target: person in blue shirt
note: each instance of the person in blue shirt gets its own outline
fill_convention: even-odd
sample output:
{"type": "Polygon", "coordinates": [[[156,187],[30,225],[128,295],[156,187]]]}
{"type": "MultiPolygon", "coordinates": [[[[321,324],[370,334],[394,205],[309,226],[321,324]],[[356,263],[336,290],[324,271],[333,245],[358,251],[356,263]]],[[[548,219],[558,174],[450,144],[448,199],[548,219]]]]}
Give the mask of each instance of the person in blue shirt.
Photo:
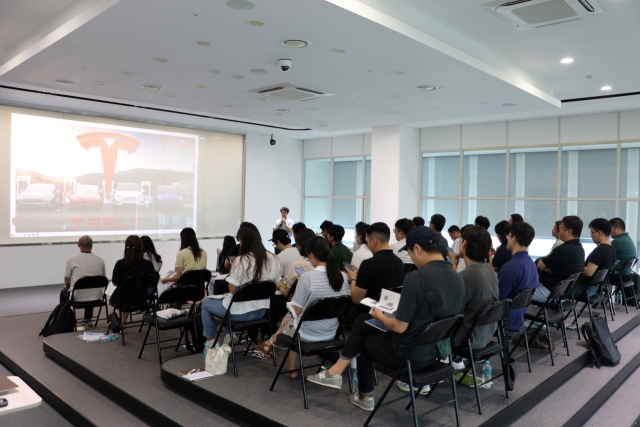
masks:
{"type": "Polygon", "coordinates": [[[508,247],[507,241],[511,225],[508,221],[501,221],[493,228],[501,244],[494,252],[492,249],[493,254],[490,258],[490,264],[494,270],[499,271],[502,266],[512,258],[512,254],[508,247]]]}
{"type": "MultiPolygon", "coordinates": [[[[535,237],[535,231],[527,222],[514,222],[510,228],[507,243],[507,248],[512,252],[512,258],[501,267],[498,273],[499,300],[503,300],[509,298],[513,298],[517,293],[525,289],[540,287],[537,269],[535,264],[528,254],[527,249],[535,237]]],[[[523,317],[527,309],[522,309],[510,310],[509,319],[509,330],[520,331],[523,324],[523,317]]]]}

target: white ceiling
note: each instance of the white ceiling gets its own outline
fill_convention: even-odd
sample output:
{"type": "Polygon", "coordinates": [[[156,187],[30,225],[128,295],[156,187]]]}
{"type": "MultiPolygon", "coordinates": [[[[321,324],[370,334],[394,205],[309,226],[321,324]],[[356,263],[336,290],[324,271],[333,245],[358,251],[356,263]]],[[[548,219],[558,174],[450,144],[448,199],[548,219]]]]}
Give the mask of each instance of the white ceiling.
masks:
{"type": "MultiPolygon", "coordinates": [[[[599,87],[611,83],[615,92],[640,91],[636,76],[640,59],[636,42],[640,33],[637,22],[640,1],[599,1],[607,13],[588,20],[519,32],[480,7],[481,1],[399,0],[262,0],[250,11],[231,10],[222,0],[115,0],[91,0],[108,3],[96,17],[54,40],[48,37],[48,45],[0,76],[0,84],[166,109],[259,122],[282,127],[314,129],[306,132],[286,131],[114,106],[0,89],[0,100],[173,122],[237,132],[259,132],[303,138],[368,131],[371,127],[401,124],[423,126],[557,115],[614,109],[637,108],[640,104],[635,98],[568,104],[559,109],[553,100],[601,95],[599,87]],[[331,97],[296,103],[273,100],[259,101],[248,90],[289,81],[337,94],[331,97]],[[279,41],[297,37],[312,43],[305,49],[285,48],[279,41]],[[275,63],[280,58],[293,58],[293,68],[284,74],[275,63]],[[420,93],[415,87],[428,84],[451,89],[420,93]],[[558,60],[567,55],[575,57],[574,65],[561,66],[558,60]],[[162,85],[162,91],[143,90],[142,84],[162,85]],[[259,29],[245,24],[252,19],[266,22],[259,29]],[[291,113],[277,116],[275,109],[292,109],[291,113]],[[267,69],[267,74],[251,74],[249,69],[267,69]],[[60,79],[74,82],[69,87],[54,83],[60,79]],[[195,41],[210,41],[211,47],[196,46],[195,41]],[[347,50],[342,54],[331,53],[333,47],[347,50]],[[169,60],[165,64],[152,60],[157,57],[169,60]],[[395,70],[404,70],[403,76],[390,73],[395,70]],[[503,107],[502,103],[515,103],[515,107],[503,107]]],[[[10,49],[46,25],[45,18],[60,15],[60,9],[37,9],[38,0],[27,0],[5,8],[5,2],[0,3],[0,46],[10,49]],[[6,34],[3,20],[24,31],[6,34]]]]}

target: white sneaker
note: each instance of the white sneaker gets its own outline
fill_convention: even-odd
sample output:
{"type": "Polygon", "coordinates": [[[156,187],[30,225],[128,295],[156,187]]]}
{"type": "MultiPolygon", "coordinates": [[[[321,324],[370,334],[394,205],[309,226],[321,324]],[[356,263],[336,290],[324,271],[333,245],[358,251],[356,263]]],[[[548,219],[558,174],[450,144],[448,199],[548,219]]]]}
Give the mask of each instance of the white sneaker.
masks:
{"type": "MultiPolygon", "coordinates": [[[[427,386],[423,386],[421,390],[419,392],[417,387],[413,389],[415,393],[419,393],[420,395],[424,395],[428,394],[430,390],[430,385],[425,385],[427,386]]],[[[405,383],[398,380],[396,382],[397,387],[401,390],[405,392],[409,392],[409,385],[405,383]]]]}
{"type": "Polygon", "coordinates": [[[462,358],[458,358],[456,359],[452,359],[451,365],[453,369],[458,370],[460,370],[465,369],[466,365],[465,367],[464,359],[462,358]]]}

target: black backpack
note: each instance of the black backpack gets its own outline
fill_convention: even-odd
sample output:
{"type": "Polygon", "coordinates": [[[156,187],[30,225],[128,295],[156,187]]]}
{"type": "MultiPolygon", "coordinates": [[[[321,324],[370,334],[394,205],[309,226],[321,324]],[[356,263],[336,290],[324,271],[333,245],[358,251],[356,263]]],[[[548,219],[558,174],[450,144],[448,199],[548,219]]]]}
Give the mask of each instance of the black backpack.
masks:
{"type": "Polygon", "coordinates": [[[596,315],[590,318],[591,321],[582,325],[581,330],[583,335],[589,346],[591,354],[591,361],[598,369],[602,366],[616,366],[620,361],[621,355],[612,338],[605,319],[596,315]]]}
{"type": "Polygon", "coordinates": [[[58,304],[50,315],[44,327],[39,334],[39,336],[49,337],[48,336],[60,333],[70,332],[74,331],[75,323],[75,317],[69,301],[58,304]]]}

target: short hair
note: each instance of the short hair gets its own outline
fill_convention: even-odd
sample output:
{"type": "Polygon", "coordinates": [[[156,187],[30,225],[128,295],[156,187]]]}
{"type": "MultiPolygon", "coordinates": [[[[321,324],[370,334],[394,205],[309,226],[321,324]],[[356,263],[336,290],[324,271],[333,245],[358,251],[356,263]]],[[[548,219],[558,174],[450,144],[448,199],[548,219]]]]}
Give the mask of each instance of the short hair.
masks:
{"type": "Polygon", "coordinates": [[[461,232],[460,228],[456,225],[453,225],[448,228],[448,233],[457,232],[461,232]]]}
{"type": "Polygon", "coordinates": [[[84,249],[88,249],[92,248],[93,241],[91,237],[87,235],[81,236],[78,242],[79,247],[84,249]]]}
{"type": "Polygon", "coordinates": [[[331,221],[326,220],[320,225],[320,229],[323,231],[324,231],[330,228],[333,224],[331,221]]]}
{"type": "Polygon", "coordinates": [[[374,223],[369,226],[366,231],[366,235],[368,236],[377,238],[381,243],[387,243],[390,238],[390,229],[387,224],[382,222],[377,222],[379,223],[374,223]]]}
{"type": "Polygon", "coordinates": [[[583,222],[578,216],[573,215],[569,216],[565,216],[562,220],[562,223],[565,229],[573,231],[572,232],[573,237],[578,238],[580,237],[583,226],[583,222]]]}
{"type": "Polygon", "coordinates": [[[535,231],[532,226],[527,223],[522,221],[518,221],[513,223],[510,228],[509,232],[513,238],[514,237],[520,246],[524,247],[528,247],[534,239],[535,235],[535,231]]]}
{"type": "Polygon", "coordinates": [[[284,211],[288,213],[290,212],[288,207],[284,206],[286,207],[282,207],[280,210],[280,211],[284,211]]]}
{"type": "Polygon", "coordinates": [[[486,230],[488,230],[490,226],[490,222],[488,218],[483,216],[477,216],[474,221],[475,224],[485,229],[486,230]]]}
{"type": "Polygon", "coordinates": [[[341,242],[343,237],[344,237],[345,231],[345,230],[342,226],[334,224],[330,226],[328,230],[328,234],[333,237],[336,242],[341,242]]]}
{"type": "Polygon", "coordinates": [[[365,223],[361,222],[360,225],[357,225],[355,230],[357,235],[364,239],[366,237],[367,231],[367,230],[369,227],[370,226],[365,223]]]}
{"type": "Polygon", "coordinates": [[[611,225],[611,228],[619,228],[624,231],[625,230],[626,230],[625,226],[625,222],[620,218],[619,217],[615,217],[610,220],[609,221],[611,225]]]}
{"type": "Polygon", "coordinates": [[[556,230],[558,233],[560,230],[560,226],[562,223],[562,221],[560,220],[555,222],[556,230]]]}
{"type": "Polygon", "coordinates": [[[421,244],[417,243],[410,247],[409,246],[406,248],[411,248],[411,250],[414,250],[416,245],[420,246],[425,253],[430,254],[441,254],[440,236],[434,234],[430,236],[430,243],[425,244],[421,244]]]}
{"type": "Polygon", "coordinates": [[[307,257],[307,253],[305,247],[308,240],[316,236],[312,229],[302,229],[296,236],[296,245],[301,256],[307,257]]]}
{"type": "Polygon", "coordinates": [[[292,230],[294,234],[297,234],[298,232],[307,228],[305,224],[301,222],[300,222],[293,224],[292,230]]]}
{"type": "Polygon", "coordinates": [[[406,218],[404,218],[396,221],[395,226],[396,229],[403,232],[406,235],[414,226],[413,221],[406,218]]]}
{"type": "Polygon", "coordinates": [[[523,217],[519,214],[518,213],[514,213],[510,215],[510,219],[511,218],[513,223],[518,222],[522,222],[524,221],[523,217]]]}
{"type": "Polygon", "coordinates": [[[465,253],[466,257],[474,261],[480,262],[484,262],[487,258],[491,249],[492,244],[491,237],[486,229],[480,226],[468,226],[465,230],[462,236],[462,239],[467,242],[465,253]]]}
{"type": "Polygon", "coordinates": [[[473,224],[466,224],[468,225],[464,225],[461,229],[460,231],[462,235],[466,229],[467,228],[473,226],[473,224]]]}
{"type": "Polygon", "coordinates": [[[417,216],[418,217],[414,217],[412,221],[413,221],[414,227],[423,226],[425,225],[425,221],[423,217],[417,216]]]}
{"type": "MultiPolygon", "coordinates": [[[[501,244],[506,244],[507,242],[510,229],[510,225],[508,221],[504,220],[498,223],[494,226],[494,230],[501,244]]],[[[521,221],[515,221],[514,224],[517,222],[523,222],[521,221]]]]}
{"type": "Polygon", "coordinates": [[[366,223],[361,221],[359,222],[355,225],[355,229],[356,229],[361,226],[364,225],[366,225],[366,223]]]}
{"type": "Polygon", "coordinates": [[[608,237],[609,236],[611,232],[611,227],[612,229],[610,222],[604,218],[596,218],[589,223],[589,228],[593,228],[597,231],[601,231],[604,235],[608,237]]]}
{"type": "Polygon", "coordinates": [[[446,223],[446,219],[443,215],[439,214],[435,214],[431,216],[430,220],[430,224],[432,224],[433,225],[436,232],[440,233],[443,229],[446,223]]]}
{"type": "Polygon", "coordinates": [[[282,237],[275,238],[273,241],[274,245],[278,240],[281,244],[286,245],[287,245],[291,243],[292,242],[287,233],[286,237],[283,232],[282,234],[282,237]]]}

